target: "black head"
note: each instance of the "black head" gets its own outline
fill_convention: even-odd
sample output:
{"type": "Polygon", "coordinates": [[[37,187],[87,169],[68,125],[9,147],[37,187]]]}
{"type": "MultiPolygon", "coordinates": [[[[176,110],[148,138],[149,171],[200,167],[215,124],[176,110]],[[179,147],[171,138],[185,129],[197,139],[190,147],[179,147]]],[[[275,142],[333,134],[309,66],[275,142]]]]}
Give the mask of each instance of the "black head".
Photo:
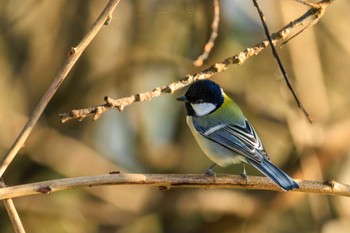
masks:
{"type": "Polygon", "coordinates": [[[224,96],[223,96],[221,87],[216,83],[210,80],[202,80],[194,82],[191,86],[190,86],[185,95],[178,98],[177,99],[177,100],[182,101],[186,103],[187,114],[190,115],[195,115],[195,113],[191,105],[192,104],[210,103],[216,106],[215,110],[216,109],[222,105],[224,101],[224,96]]]}

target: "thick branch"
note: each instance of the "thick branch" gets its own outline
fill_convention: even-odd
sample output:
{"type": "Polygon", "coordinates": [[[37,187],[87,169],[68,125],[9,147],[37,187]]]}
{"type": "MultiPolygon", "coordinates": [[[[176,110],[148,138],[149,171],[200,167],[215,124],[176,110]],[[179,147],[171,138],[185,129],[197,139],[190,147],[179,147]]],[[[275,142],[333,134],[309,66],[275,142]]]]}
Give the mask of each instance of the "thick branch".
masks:
{"type": "MultiPolygon", "coordinates": [[[[267,178],[258,176],[249,176],[247,181],[240,176],[220,174],[214,178],[199,174],[129,174],[116,172],[111,174],[70,178],[60,179],[2,188],[0,190],[0,200],[3,199],[40,194],[48,194],[59,191],[76,188],[97,186],[114,185],[140,185],[157,186],[161,190],[167,190],[171,188],[179,187],[183,188],[187,187],[198,188],[227,188],[244,189],[261,190],[282,191],[279,187],[267,178]]],[[[331,180],[321,181],[296,180],[300,188],[294,192],[314,193],[343,196],[350,196],[350,185],[341,184],[331,180]]]]}
{"type": "MultiPolygon", "coordinates": [[[[241,65],[249,58],[260,53],[262,51],[269,46],[269,41],[266,40],[258,44],[222,61],[217,63],[202,71],[193,75],[188,75],[183,79],[165,86],[157,87],[150,91],[133,95],[115,100],[109,97],[105,97],[104,99],[106,103],[92,107],[81,109],[73,110],[69,112],[60,114],[59,117],[61,122],[63,123],[73,119],[83,120],[85,118],[89,116],[93,116],[93,120],[97,120],[104,112],[114,108],[117,108],[120,112],[127,106],[136,102],[149,101],[166,93],[171,94],[178,90],[183,88],[197,80],[207,79],[218,73],[226,70],[229,66],[234,64],[241,65]]],[[[271,35],[271,39],[274,44],[290,35],[297,27],[303,27],[308,20],[316,21],[316,23],[333,0],[324,0],[319,3],[323,7],[311,8],[304,14],[281,29],[277,32],[271,35]]]]}

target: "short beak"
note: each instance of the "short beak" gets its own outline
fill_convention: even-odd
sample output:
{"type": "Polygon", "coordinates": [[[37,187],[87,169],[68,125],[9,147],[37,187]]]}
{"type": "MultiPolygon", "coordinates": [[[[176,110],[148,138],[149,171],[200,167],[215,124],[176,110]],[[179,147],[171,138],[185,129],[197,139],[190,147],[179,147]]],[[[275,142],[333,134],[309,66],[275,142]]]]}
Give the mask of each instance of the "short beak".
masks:
{"type": "Polygon", "coordinates": [[[181,96],[176,99],[177,100],[183,102],[188,102],[188,101],[185,95],[183,96],[181,96]]]}

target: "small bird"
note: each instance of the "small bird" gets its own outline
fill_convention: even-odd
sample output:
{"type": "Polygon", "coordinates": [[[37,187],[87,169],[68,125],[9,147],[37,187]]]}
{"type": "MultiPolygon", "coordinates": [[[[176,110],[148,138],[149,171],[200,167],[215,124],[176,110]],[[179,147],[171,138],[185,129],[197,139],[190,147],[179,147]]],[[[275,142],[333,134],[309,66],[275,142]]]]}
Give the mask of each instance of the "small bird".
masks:
{"type": "Polygon", "coordinates": [[[187,111],[187,123],[203,152],[215,163],[207,169],[205,175],[216,176],[212,170],[217,164],[223,167],[225,167],[231,164],[242,163],[243,165],[242,177],[247,178],[245,167],[245,163],[250,164],[267,176],[285,191],[300,188],[294,180],[281,170],[270,162],[270,159],[262,143],[253,127],[245,117],[236,103],[224,93],[223,89],[215,82],[208,80],[201,80],[193,83],[189,88],[184,96],[177,98],[178,101],[185,102],[185,106],[187,111]]]}

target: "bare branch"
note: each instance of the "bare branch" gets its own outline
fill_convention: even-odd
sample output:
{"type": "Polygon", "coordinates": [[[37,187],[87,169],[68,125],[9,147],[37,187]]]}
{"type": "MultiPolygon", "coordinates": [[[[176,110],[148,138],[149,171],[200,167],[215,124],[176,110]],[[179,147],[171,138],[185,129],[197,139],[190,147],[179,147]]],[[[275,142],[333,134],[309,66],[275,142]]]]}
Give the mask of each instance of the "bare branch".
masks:
{"type": "Polygon", "coordinates": [[[311,124],[312,122],[312,121],[311,117],[297,96],[292,86],[289,81],[286,70],[285,69],[281,60],[273,43],[270,34],[267,24],[265,20],[265,16],[260,8],[258,3],[257,0],[252,0],[255,7],[256,7],[260,17],[264,30],[266,37],[268,38],[273,55],[277,62],[281,72],[283,76],[288,88],[292,94],[298,106],[302,111],[309,121],[311,124]]]}
{"type": "Polygon", "coordinates": [[[314,9],[318,9],[318,14],[315,15],[315,18],[302,29],[294,35],[292,36],[287,40],[281,44],[280,48],[284,46],[286,44],[291,40],[297,36],[302,33],[307,29],[316,24],[319,20],[324,14],[326,9],[333,0],[325,0],[320,2],[316,4],[314,3],[306,2],[299,0],[295,0],[298,2],[311,7],[314,9]]]}
{"type": "MultiPolygon", "coordinates": [[[[241,65],[249,58],[260,53],[263,50],[269,46],[269,41],[266,40],[258,44],[222,61],[217,63],[202,71],[193,75],[187,75],[184,79],[170,84],[166,86],[158,87],[150,91],[133,95],[115,100],[109,97],[105,97],[105,104],[103,104],[88,108],[73,110],[69,112],[60,114],[59,117],[61,122],[63,123],[73,119],[83,120],[85,118],[89,116],[93,116],[92,120],[97,120],[105,111],[116,108],[121,111],[127,106],[136,102],[149,101],[166,93],[171,94],[178,90],[183,88],[197,80],[207,79],[218,73],[226,70],[229,66],[234,64],[241,65]]],[[[306,21],[310,19],[317,20],[322,16],[321,11],[324,12],[333,0],[324,0],[318,4],[322,4],[322,8],[311,8],[304,14],[281,29],[277,32],[271,35],[271,39],[274,44],[281,40],[285,39],[289,34],[297,28],[304,25],[306,21]]]]}
{"type": "Polygon", "coordinates": [[[49,102],[60,86],[68,74],[71,69],[79,58],[82,53],[103,26],[111,20],[111,15],[120,0],[110,0],[103,11],[85,36],[77,46],[73,48],[69,51],[67,60],[55,78],[38,104],[19,135],[12,146],[8,153],[1,162],[0,169],[0,177],[1,177],[18,152],[23,146],[25,142],[35,125],[44,110],[49,102]]]}
{"type": "MultiPolygon", "coordinates": [[[[70,50],[68,54],[68,58],[63,66],[56,76],[38,104],[22,130],[16,139],[14,143],[9,151],[3,159],[0,164],[0,177],[2,176],[19,151],[24,145],[24,144],[38,120],[41,115],[49,102],[65,79],[71,69],[79,58],[82,53],[99,31],[102,27],[110,23],[111,19],[111,15],[120,0],[110,0],[103,11],[85,36],[78,45],[70,50]]],[[[10,198],[6,200],[4,200],[4,204],[9,215],[11,219],[15,232],[21,233],[25,232],[24,228],[18,215],[13,202],[10,198]]]]}
{"type": "Polygon", "coordinates": [[[307,2],[300,0],[294,0],[297,2],[310,7],[313,8],[317,8],[318,6],[319,5],[314,3],[308,2],[307,2]]]}
{"type": "MultiPolygon", "coordinates": [[[[114,172],[110,174],[60,179],[7,187],[0,189],[0,199],[12,198],[31,195],[44,194],[48,194],[59,191],[76,188],[97,186],[116,185],[141,185],[156,186],[161,190],[166,190],[179,187],[184,188],[227,188],[276,191],[282,191],[276,184],[266,177],[258,176],[249,176],[247,180],[238,175],[234,175],[218,174],[215,178],[199,174],[131,174],[114,172]]],[[[295,192],[314,193],[343,196],[350,196],[350,186],[330,180],[320,181],[296,180],[301,189],[291,190],[295,192]]]]}
{"type": "MultiPolygon", "coordinates": [[[[22,223],[20,218],[18,214],[12,199],[3,199],[4,205],[8,214],[13,226],[16,233],[25,233],[25,230],[22,223]]],[[[0,179],[0,188],[6,187],[6,186],[2,179],[0,179]]]]}
{"type": "Polygon", "coordinates": [[[218,35],[218,30],[220,18],[220,9],[219,0],[213,0],[213,3],[214,15],[211,27],[212,30],[211,35],[207,43],[205,44],[203,53],[193,62],[193,65],[199,67],[203,65],[204,59],[205,61],[208,57],[211,51],[214,46],[214,43],[218,35]]]}

